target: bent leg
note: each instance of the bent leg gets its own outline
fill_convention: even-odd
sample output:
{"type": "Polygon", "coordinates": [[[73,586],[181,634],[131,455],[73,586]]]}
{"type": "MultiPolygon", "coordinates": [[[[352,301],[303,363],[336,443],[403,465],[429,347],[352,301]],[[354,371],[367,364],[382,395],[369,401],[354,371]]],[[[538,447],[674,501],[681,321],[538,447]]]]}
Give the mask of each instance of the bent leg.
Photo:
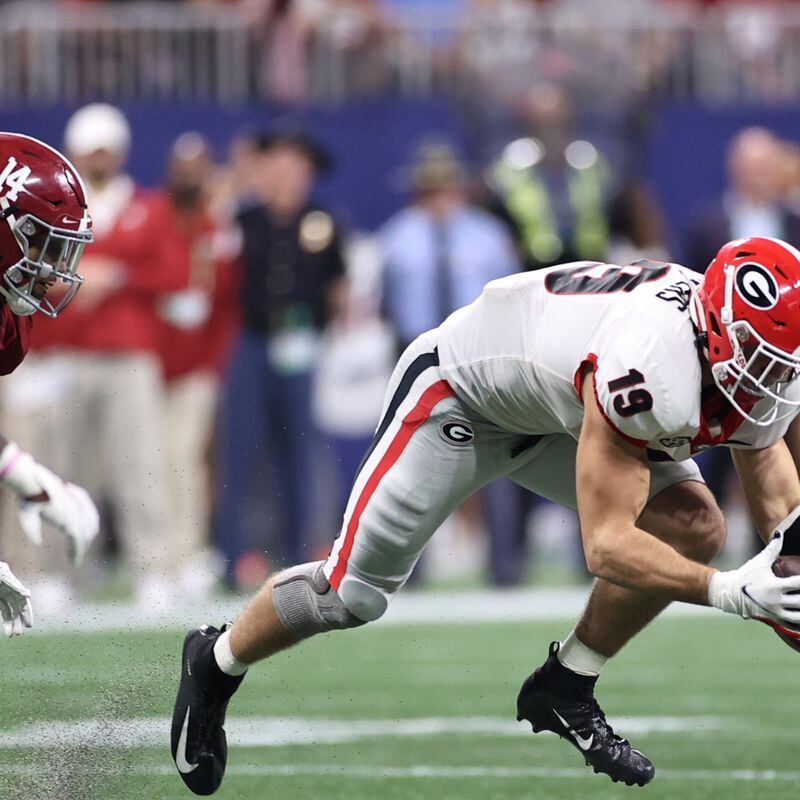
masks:
{"type": "Polygon", "coordinates": [[[317,633],[360,626],[368,621],[355,616],[345,605],[322,573],[323,561],[296,566],[277,574],[270,579],[237,620],[231,631],[230,645],[236,659],[244,664],[254,663],[317,633]]]}
{"type": "Polygon", "coordinates": [[[235,658],[245,664],[265,657],[309,635],[378,619],[407,579],[432,534],[457,505],[490,480],[509,471],[512,451],[506,434],[469,421],[469,416],[439,372],[435,353],[420,353],[419,359],[401,358],[402,379],[393,378],[382,424],[355,480],[339,536],[321,570],[307,564],[272,577],[231,630],[230,645],[235,658]],[[446,437],[449,422],[474,433],[472,439],[446,437]],[[304,584],[285,580],[299,573],[304,584]]]}

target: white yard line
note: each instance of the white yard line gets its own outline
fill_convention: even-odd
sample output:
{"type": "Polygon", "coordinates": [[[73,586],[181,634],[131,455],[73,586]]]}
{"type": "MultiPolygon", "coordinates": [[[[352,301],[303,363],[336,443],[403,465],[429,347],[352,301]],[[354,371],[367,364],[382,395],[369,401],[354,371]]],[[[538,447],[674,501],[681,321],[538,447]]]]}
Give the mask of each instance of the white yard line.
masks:
{"type": "MultiPolygon", "coordinates": [[[[573,779],[601,781],[588,767],[513,767],[416,765],[407,767],[387,766],[344,766],[340,764],[325,764],[303,765],[278,764],[248,765],[229,763],[226,772],[227,777],[319,777],[367,779],[528,779],[573,779]]],[[[661,768],[656,771],[656,780],[727,780],[739,782],[797,782],[800,778],[800,771],[769,770],[677,769],[661,768]]],[[[92,776],[129,774],[142,775],[174,775],[177,781],[175,766],[165,764],[151,767],[130,766],[105,768],[101,765],[92,765],[92,776]]],[[[41,776],[41,767],[23,764],[4,764],[2,770],[5,776],[41,776]]]]}
{"type": "MultiPolygon", "coordinates": [[[[232,765],[227,769],[230,775],[251,776],[281,775],[286,776],[320,776],[372,778],[493,778],[522,779],[539,778],[598,779],[589,768],[524,767],[520,768],[475,766],[467,767],[453,767],[430,765],[417,765],[409,767],[367,767],[331,765],[232,765]]],[[[693,780],[778,781],[794,782],[800,779],[800,771],[749,770],[657,769],[656,777],[693,780]]],[[[174,768],[158,769],[158,773],[174,773],[174,768]]]]}
{"type": "MultiPolygon", "coordinates": [[[[339,744],[381,738],[448,735],[517,736],[530,736],[529,725],[506,718],[505,717],[438,717],[403,719],[354,720],[294,717],[230,717],[225,724],[231,746],[250,747],[339,744]]],[[[56,721],[43,721],[0,732],[0,748],[57,748],[74,747],[121,748],[168,747],[170,721],[166,716],[132,719],[89,719],[66,722],[56,721]]],[[[640,736],[655,733],[675,734],[704,733],[710,730],[734,730],[742,728],[743,724],[738,718],[699,716],[686,717],[668,716],[664,717],[619,717],[611,722],[622,733],[640,736]]]]}

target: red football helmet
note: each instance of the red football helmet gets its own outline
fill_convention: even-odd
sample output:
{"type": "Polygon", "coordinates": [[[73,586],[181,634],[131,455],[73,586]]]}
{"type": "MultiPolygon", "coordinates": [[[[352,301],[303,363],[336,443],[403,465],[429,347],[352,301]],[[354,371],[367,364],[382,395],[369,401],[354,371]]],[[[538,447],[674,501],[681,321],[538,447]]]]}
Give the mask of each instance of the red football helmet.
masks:
{"type": "Polygon", "coordinates": [[[786,386],[800,374],[800,251],[780,240],[768,238],[748,238],[732,241],[723,246],[707,270],[696,295],[700,307],[693,309],[693,317],[704,337],[704,345],[716,385],[743,417],[759,425],[767,425],[794,412],[800,400],[787,397],[786,386]],[[752,413],[757,402],[766,399],[772,400],[770,404],[760,404],[757,416],[752,413]]]}
{"type": "Polygon", "coordinates": [[[12,311],[21,317],[40,311],[50,317],[56,317],[73,298],[84,280],[76,271],[85,245],[92,241],[91,222],[87,207],[83,182],[72,164],[56,150],[36,139],[20,134],[0,132],[0,276],[0,291],[6,298],[12,311]],[[56,305],[46,298],[43,284],[62,283],[61,291],[53,287],[59,298],[56,305]]]}

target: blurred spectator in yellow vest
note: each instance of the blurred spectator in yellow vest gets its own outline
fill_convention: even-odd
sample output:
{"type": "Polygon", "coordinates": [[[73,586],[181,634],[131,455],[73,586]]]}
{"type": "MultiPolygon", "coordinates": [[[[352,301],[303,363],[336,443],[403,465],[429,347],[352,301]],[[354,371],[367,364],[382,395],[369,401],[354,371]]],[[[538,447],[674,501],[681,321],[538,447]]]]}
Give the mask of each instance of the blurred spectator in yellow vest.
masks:
{"type": "Polygon", "coordinates": [[[610,186],[609,170],[605,160],[592,143],[575,135],[575,115],[573,105],[565,89],[557,84],[543,82],[535,85],[527,95],[522,107],[522,117],[526,135],[507,144],[501,156],[491,167],[488,181],[496,196],[493,208],[513,227],[527,267],[531,269],[577,260],[601,260],[605,259],[608,240],[608,221],[605,207],[610,186]]]}

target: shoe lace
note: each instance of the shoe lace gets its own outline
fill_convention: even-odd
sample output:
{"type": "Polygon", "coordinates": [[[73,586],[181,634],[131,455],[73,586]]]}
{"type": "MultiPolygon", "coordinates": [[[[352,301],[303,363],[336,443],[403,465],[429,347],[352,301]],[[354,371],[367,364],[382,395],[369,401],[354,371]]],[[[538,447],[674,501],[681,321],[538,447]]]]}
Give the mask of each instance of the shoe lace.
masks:
{"type": "Polygon", "coordinates": [[[597,702],[596,699],[592,698],[591,705],[591,709],[592,715],[600,721],[610,736],[613,744],[620,747],[631,748],[629,741],[625,738],[615,733],[611,725],[607,722],[605,714],[597,702]]]}

